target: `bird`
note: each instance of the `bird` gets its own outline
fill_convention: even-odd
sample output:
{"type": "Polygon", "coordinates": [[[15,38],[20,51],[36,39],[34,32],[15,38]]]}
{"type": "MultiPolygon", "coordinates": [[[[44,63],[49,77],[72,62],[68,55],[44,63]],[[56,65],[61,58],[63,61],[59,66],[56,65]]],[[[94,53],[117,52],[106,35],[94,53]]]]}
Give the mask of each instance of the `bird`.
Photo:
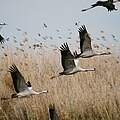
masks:
{"type": "Polygon", "coordinates": [[[21,31],[21,29],[20,28],[16,28],[17,31],[21,31]]]}
{"type": "Polygon", "coordinates": [[[61,63],[63,68],[63,72],[60,72],[58,75],[54,76],[53,76],[49,79],[52,79],[56,77],[58,77],[62,75],[69,75],[74,74],[78,72],[84,72],[91,71],[95,71],[95,68],[85,68],[87,69],[81,68],[79,65],[79,61],[81,61],[77,59],[76,56],[74,56],[71,52],[67,43],[63,43],[60,47],[60,49],[59,49],[61,52],[61,63]]]}
{"type": "Polygon", "coordinates": [[[0,23],[0,25],[8,25],[5,23],[0,23]]]}
{"type": "Polygon", "coordinates": [[[32,95],[38,95],[43,93],[47,93],[49,91],[45,90],[40,92],[37,92],[32,89],[32,85],[31,85],[30,81],[25,82],[25,80],[21,73],[20,72],[15,64],[13,64],[9,67],[9,71],[11,75],[13,82],[14,88],[16,92],[16,93],[11,95],[11,98],[17,98],[24,97],[32,95]]]}
{"type": "Polygon", "coordinates": [[[80,68],[82,67],[78,66],[79,60],[77,59],[73,59],[75,58],[73,54],[71,52],[67,43],[65,43],[60,46],[61,56],[61,63],[64,70],[63,71],[63,72],[58,73],[61,75],[68,75],[73,74],[79,72],[91,71],[95,71],[95,69],[93,68],[88,69],[80,68]]]}
{"type": "Polygon", "coordinates": [[[81,58],[79,57],[83,58],[87,58],[100,55],[108,55],[112,53],[110,52],[96,53],[97,52],[93,51],[91,43],[91,38],[88,33],[86,28],[85,25],[83,25],[78,29],[80,41],[80,47],[81,53],[80,54],[76,53],[78,52],[76,51],[73,53],[75,58],[81,58]]]}
{"type": "Polygon", "coordinates": [[[45,28],[49,27],[46,25],[48,24],[43,23],[45,24],[43,24],[45,28]]]}
{"type": "Polygon", "coordinates": [[[4,43],[5,40],[1,34],[0,36],[0,42],[1,44],[4,43]]]}
{"type": "Polygon", "coordinates": [[[115,2],[119,2],[120,1],[107,0],[105,1],[97,1],[96,3],[91,5],[92,6],[86,9],[80,10],[83,11],[81,12],[86,11],[95,7],[100,6],[107,8],[108,11],[110,12],[114,10],[119,10],[117,9],[116,9],[114,4],[115,2]]]}
{"type": "Polygon", "coordinates": [[[50,104],[49,107],[49,114],[50,120],[60,120],[60,119],[55,109],[55,105],[53,104],[54,105],[50,104]]]}

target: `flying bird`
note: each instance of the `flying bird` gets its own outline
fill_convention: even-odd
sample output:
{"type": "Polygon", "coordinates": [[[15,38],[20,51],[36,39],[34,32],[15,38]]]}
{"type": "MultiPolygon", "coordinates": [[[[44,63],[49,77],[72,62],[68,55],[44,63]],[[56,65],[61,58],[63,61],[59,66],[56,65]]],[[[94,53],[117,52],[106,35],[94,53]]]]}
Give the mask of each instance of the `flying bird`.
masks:
{"type": "Polygon", "coordinates": [[[45,24],[43,24],[45,28],[49,27],[44,23],[45,24]]]}
{"type": "Polygon", "coordinates": [[[112,4],[118,1],[108,0],[106,1],[98,1],[94,4],[90,5],[92,6],[86,9],[83,9],[82,12],[85,11],[86,11],[95,7],[100,6],[107,8],[107,10],[111,12],[111,11],[115,10],[119,10],[117,9],[116,9],[114,4],[112,4]]]}
{"type": "Polygon", "coordinates": [[[0,25],[8,25],[5,23],[0,23],[0,25]]]}
{"type": "Polygon", "coordinates": [[[20,28],[16,28],[17,31],[21,31],[21,29],[20,28]]]}
{"type": "Polygon", "coordinates": [[[39,92],[35,92],[37,91],[32,90],[32,86],[30,82],[31,81],[25,82],[25,81],[24,77],[22,75],[19,71],[15,64],[14,63],[11,67],[10,65],[9,71],[11,74],[11,75],[13,82],[14,88],[16,92],[16,94],[12,94],[11,98],[12,96],[12,98],[23,97],[32,95],[36,95],[44,93],[45,93],[49,92],[46,90],[39,92]]]}
{"type": "Polygon", "coordinates": [[[78,55],[76,50],[74,53],[75,58],[80,58],[78,57],[87,58],[94,56],[103,55],[107,55],[112,54],[110,52],[98,53],[97,53],[94,51],[93,51],[91,43],[91,38],[88,33],[86,28],[85,25],[83,25],[79,28],[78,32],[79,32],[80,43],[80,47],[81,53],[79,54],[78,55]]]}
{"type": "Polygon", "coordinates": [[[39,38],[41,35],[39,32],[38,34],[39,38]]]}
{"type": "Polygon", "coordinates": [[[79,60],[75,58],[75,57],[71,52],[67,43],[65,43],[60,46],[61,56],[61,63],[63,68],[63,72],[60,72],[58,76],[54,76],[50,78],[52,79],[56,77],[58,77],[62,75],[69,75],[79,72],[96,71],[95,70],[95,68],[91,68],[87,69],[82,68],[78,65],[79,61],[79,60]]]}
{"type": "Polygon", "coordinates": [[[0,35],[0,42],[1,44],[4,43],[5,39],[4,40],[3,36],[0,35]]]}
{"type": "Polygon", "coordinates": [[[60,49],[61,53],[61,58],[62,66],[64,70],[64,71],[58,74],[62,75],[65,74],[66,75],[73,74],[79,72],[91,71],[95,71],[95,69],[93,68],[88,69],[84,69],[79,66],[78,67],[79,60],[78,59],[74,59],[75,56],[73,55],[72,54],[67,43],[63,43],[65,44],[61,45],[60,49]]]}
{"type": "Polygon", "coordinates": [[[55,109],[55,105],[53,104],[54,105],[50,104],[49,107],[49,114],[50,120],[60,120],[60,119],[55,109]]]}

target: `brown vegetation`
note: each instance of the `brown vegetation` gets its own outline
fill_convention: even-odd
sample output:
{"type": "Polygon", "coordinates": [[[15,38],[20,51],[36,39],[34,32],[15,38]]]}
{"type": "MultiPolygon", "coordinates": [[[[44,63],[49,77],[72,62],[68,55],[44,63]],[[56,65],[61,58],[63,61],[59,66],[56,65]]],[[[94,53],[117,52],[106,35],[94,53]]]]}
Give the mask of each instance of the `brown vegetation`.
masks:
{"type": "Polygon", "coordinates": [[[49,77],[56,75],[62,71],[61,63],[60,59],[60,55],[57,51],[53,53],[49,52],[44,52],[47,54],[41,55],[37,53],[37,52],[33,54],[33,52],[24,52],[20,51],[15,54],[10,49],[6,52],[7,56],[1,57],[0,62],[0,98],[7,97],[11,97],[11,94],[15,92],[13,87],[12,80],[10,75],[7,71],[9,66],[14,62],[24,76],[26,80],[30,80],[35,90],[39,91],[47,89],[48,93],[37,96],[33,96],[26,98],[2,100],[0,102],[0,120],[48,120],[49,116],[48,111],[49,104],[54,104],[56,108],[58,114],[61,120],[119,120],[120,118],[120,66],[112,56],[96,57],[88,59],[80,59],[81,63],[81,66],[86,67],[95,67],[97,71],[93,72],[83,72],[72,75],[66,76],[62,76],[52,79],[49,77]]]}

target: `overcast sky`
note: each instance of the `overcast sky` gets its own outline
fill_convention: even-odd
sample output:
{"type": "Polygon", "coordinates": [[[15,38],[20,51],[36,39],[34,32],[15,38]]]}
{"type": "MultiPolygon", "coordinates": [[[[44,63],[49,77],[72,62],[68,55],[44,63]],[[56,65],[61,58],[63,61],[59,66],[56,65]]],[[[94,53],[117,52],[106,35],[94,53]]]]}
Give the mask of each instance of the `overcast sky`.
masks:
{"type": "MultiPolygon", "coordinates": [[[[118,40],[120,39],[120,3],[116,3],[116,8],[118,8],[118,11],[116,11],[108,12],[106,8],[98,7],[97,7],[86,12],[81,12],[82,9],[88,7],[92,4],[96,2],[96,0],[0,0],[0,5],[1,3],[0,10],[0,22],[4,22],[8,24],[8,25],[1,29],[1,34],[5,36],[6,37],[10,37],[16,36],[18,40],[20,39],[22,34],[18,31],[17,32],[16,28],[20,28],[23,31],[28,32],[30,36],[32,39],[34,38],[42,40],[43,39],[38,38],[37,33],[41,33],[44,37],[45,35],[52,36],[54,39],[54,43],[57,44],[59,39],[57,36],[62,36],[62,41],[66,41],[67,37],[72,37],[72,40],[76,40],[78,37],[77,28],[74,23],[80,21],[79,26],[85,24],[87,28],[89,33],[91,34],[93,38],[97,38],[101,36],[100,30],[101,31],[102,30],[106,32],[104,34],[110,37],[112,33],[113,34],[116,35],[118,40]],[[43,23],[46,23],[48,27],[44,29],[43,23]],[[56,29],[60,29],[60,33],[56,33],[56,29]],[[73,35],[69,35],[68,31],[70,32],[71,30],[72,34],[73,35]]],[[[111,42],[111,38],[108,38],[108,41],[111,42]]]]}

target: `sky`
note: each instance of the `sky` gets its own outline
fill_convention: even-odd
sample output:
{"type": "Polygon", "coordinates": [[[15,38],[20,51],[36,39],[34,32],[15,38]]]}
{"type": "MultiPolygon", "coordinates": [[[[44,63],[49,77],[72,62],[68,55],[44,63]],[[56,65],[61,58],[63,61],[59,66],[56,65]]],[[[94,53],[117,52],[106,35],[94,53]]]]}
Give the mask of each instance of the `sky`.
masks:
{"type": "MultiPolygon", "coordinates": [[[[1,5],[0,10],[0,22],[4,22],[8,24],[8,25],[3,27],[0,31],[3,36],[7,38],[8,37],[12,39],[13,36],[16,36],[17,40],[18,40],[22,39],[22,31],[23,32],[27,32],[29,35],[33,43],[35,39],[39,39],[40,41],[47,42],[36,34],[39,33],[43,36],[51,36],[55,39],[51,40],[48,40],[47,43],[51,43],[59,45],[60,43],[65,42],[73,41],[73,42],[78,39],[78,35],[77,28],[75,25],[76,22],[79,22],[79,26],[84,25],[82,24],[86,25],[88,31],[92,37],[93,38],[97,41],[96,37],[97,38],[101,37],[103,33],[99,32],[102,30],[104,31],[104,35],[108,36],[107,40],[110,44],[114,43],[118,44],[119,43],[113,41],[110,34],[114,34],[117,38],[118,42],[120,40],[120,3],[115,3],[117,9],[118,7],[118,11],[116,11],[108,12],[106,8],[101,7],[97,7],[88,11],[84,12],[80,11],[85,8],[90,7],[90,5],[96,2],[96,0],[0,0],[1,5]],[[66,39],[70,36],[72,38],[71,41],[66,39]],[[44,23],[47,24],[47,28],[44,28],[44,23]],[[16,28],[20,28],[21,32],[16,30],[16,28]],[[61,40],[59,40],[58,36],[62,36],[61,40]],[[69,35],[70,30],[72,33],[72,35],[69,35]],[[59,30],[60,32],[59,33],[55,30],[59,30]]],[[[105,41],[101,41],[99,42],[103,42],[105,41]]]]}

